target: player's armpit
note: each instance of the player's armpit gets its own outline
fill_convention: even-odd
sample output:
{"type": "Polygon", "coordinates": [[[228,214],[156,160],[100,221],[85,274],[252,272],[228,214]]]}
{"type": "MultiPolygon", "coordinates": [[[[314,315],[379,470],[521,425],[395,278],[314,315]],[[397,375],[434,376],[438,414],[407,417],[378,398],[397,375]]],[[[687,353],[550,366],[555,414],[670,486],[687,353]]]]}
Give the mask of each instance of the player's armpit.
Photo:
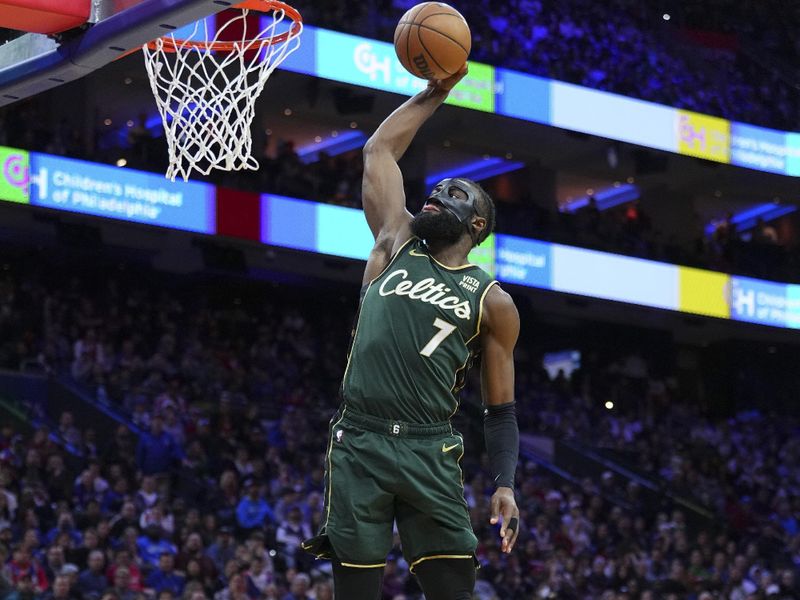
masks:
{"type": "Polygon", "coordinates": [[[392,257],[396,251],[395,246],[395,242],[398,238],[396,234],[386,232],[379,234],[367,260],[362,283],[365,285],[377,278],[389,263],[392,257]]]}

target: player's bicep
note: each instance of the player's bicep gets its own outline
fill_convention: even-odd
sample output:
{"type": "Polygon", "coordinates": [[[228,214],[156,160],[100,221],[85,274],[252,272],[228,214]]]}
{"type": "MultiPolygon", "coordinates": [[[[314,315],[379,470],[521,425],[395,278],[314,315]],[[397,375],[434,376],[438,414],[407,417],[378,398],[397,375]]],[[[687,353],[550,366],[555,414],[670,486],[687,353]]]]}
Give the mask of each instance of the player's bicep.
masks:
{"type": "Polygon", "coordinates": [[[481,337],[482,346],[481,385],[484,405],[499,405],[514,401],[514,364],[513,355],[520,328],[519,315],[511,297],[497,286],[493,287],[484,301],[485,330],[481,337]]]}
{"type": "Polygon", "coordinates": [[[366,219],[374,238],[378,241],[381,236],[391,237],[394,243],[398,235],[407,233],[412,216],[406,208],[402,174],[397,163],[389,151],[368,144],[364,149],[364,170],[362,184],[362,200],[366,219]]]}

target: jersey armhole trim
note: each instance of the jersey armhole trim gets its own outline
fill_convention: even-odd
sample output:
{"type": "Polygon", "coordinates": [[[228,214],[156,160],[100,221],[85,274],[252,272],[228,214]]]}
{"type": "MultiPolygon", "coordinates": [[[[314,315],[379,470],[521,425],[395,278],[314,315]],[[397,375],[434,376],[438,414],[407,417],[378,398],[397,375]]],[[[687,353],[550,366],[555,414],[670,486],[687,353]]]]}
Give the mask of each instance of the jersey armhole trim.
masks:
{"type": "Polygon", "coordinates": [[[476,326],[476,330],[473,336],[468,339],[465,344],[467,346],[480,334],[483,315],[484,305],[485,298],[488,293],[495,285],[499,285],[499,282],[496,280],[492,280],[487,286],[481,295],[479,303],[479,312],[477,321],[476,326]]]}

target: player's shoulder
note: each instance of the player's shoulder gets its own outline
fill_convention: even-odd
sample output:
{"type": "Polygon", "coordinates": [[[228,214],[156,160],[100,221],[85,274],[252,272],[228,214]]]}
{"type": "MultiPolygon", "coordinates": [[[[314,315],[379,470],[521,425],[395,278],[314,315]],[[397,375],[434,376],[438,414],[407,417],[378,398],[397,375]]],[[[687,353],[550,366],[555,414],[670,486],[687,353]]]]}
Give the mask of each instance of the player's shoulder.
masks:
{"type": "Polygon", "coordinates": [[[489,330],[505,329],[506,328],[518,329],[519,325],[519,314],[513,299],[511,295],[503,289],[496,281],[487,292],[484,299],[483,312],[483,321],[489,330]]]}

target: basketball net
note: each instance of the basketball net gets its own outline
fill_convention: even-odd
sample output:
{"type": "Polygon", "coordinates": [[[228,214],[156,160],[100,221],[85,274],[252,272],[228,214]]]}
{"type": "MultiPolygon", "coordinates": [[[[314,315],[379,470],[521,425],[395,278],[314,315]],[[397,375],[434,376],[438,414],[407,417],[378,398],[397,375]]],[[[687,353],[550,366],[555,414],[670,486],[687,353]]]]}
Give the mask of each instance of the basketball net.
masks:
{"type": "MultiPolygon", "coordinates": [[[[169,165],[166,175],[173,182],[178,175],[187,181],[193,171],[206,175],[214,169],[229,171],[258,169],[259,163],[252,155],[251,125],[255,114],[255,103],[268,79],[277,66],[299,47],[302,22],[294,9],[279,2],[263,0],[258,10],[272,11],[268,24],[254,36],[248,37],[248,8],[222,25],[209,42],[207,20],[196,23],[190,36],[185,39],[176,39],[171,33],[144,46],[145,64],[162,121],[168,146],[169,165]],[[241,39],[232,42],[224,41],[224,32],[241,28],[241,39]]],[[[252,0],[245,5],[253,7],[252,0]]]]}

